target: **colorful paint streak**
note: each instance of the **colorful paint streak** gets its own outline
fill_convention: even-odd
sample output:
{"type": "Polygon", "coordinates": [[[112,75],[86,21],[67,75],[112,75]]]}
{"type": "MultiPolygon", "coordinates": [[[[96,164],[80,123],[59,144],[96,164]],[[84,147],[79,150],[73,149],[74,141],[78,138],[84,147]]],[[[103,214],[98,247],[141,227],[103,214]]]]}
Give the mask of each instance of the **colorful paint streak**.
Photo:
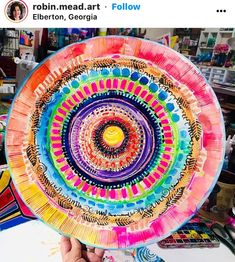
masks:
{"type": "Polygon", "coordinates": [[[28,208],[23,202],[19,196],[15,188],[11,178],[10,175],[9,170],[5,169],[0,171],[0,231],[4,230],[17,225],[28,221],[35,218],[31,211],[28,208]]]}
{"type": "Polygon", "coordinates": [[[140,247],[142,248],[137,248],[134,252],[134,256],[135,262],[164,262],[164,260],[158,256],[155,252],[151,251],[148,247],[140,247]]]}

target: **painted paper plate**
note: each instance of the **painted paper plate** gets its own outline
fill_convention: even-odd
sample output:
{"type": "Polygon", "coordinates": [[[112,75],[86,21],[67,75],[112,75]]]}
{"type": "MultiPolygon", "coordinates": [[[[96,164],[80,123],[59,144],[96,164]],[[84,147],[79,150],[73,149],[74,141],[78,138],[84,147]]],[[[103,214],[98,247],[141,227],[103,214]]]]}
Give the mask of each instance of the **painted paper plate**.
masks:
{"type": "Polygon", "coordinates": [[[43,221],[65,235],[73,236],[92,246],[115,249],[142,246],[165,238],[189,219],[202,204],[212,189],[218,177],[224,153],[224,135],[223,122],[219,105],[212,89],[195,66],[181,55],[166,47],[153,42],[129,37],[112,37],[95,38],[68,46],[48,58],[37,67],[23,84],[14,101],[8,123],[6,142],[8,162],[15,184],[24,200],[34,213],[43,221]]]}

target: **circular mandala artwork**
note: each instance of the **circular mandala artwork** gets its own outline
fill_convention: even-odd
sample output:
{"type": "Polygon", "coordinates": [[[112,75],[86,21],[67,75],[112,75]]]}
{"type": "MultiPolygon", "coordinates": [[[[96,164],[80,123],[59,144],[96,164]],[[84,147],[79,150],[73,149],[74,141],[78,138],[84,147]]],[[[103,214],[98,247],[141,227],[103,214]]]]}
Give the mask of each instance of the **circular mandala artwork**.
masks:
{"type": "Polygon", "coordinates": [[[224,154],[223,144],[224,134],[221,111],[213,91],[193,64],[171,49],[153,42],[127,37],[101,37],[68,46],[47,59],[36,68],[21,87],[14,101],[8,122],[6,142],[8,162],[15,184],[24,200],[37,217],[63,234],[76,237],[87,244],[104,248],[127,248],[140,246],[161,240],[169,235],[192,216],[202,204],[212,189],[218,177],[224,154]]]}

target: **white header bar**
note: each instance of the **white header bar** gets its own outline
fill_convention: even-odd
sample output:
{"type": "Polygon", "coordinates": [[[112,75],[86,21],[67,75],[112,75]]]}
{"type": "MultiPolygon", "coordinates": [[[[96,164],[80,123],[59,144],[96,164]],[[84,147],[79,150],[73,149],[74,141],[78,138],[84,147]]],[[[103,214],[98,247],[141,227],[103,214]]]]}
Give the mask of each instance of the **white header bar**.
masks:
{"type": "Polygon", "coordinates": [[[55,27],[59,28],[68,27],[97,27],[101,28],[112,27],[137,27],[141,28],[152,27],[231,27],[235,27],[235,7],[234,0],[197,0],[195,1],[185,0],[91,0],[39,0],[1,0],[0,3],[0,27],[34,28],[49,27],[55,27]],[[20,10],[21,14],[20,18],[18,9],[18,17],[14,18],[13,14],[17,12],[13,7],[14,2],[18,2],[21,6],[20,10]]]}

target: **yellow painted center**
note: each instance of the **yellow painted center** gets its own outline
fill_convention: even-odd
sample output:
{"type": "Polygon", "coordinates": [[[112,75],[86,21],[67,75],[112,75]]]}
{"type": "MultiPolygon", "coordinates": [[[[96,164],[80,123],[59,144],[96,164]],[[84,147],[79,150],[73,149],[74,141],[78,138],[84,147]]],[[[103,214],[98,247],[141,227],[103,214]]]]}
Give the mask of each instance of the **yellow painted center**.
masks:
{"type": "Polygon", "coordinates": [[[111,147],[119,147],[122,143],[124,139],[124,134],[122,130],[122,129],[117,126],[108,126],[104,131],[103,135],[103,139],[106,144],[111,147]]]}

